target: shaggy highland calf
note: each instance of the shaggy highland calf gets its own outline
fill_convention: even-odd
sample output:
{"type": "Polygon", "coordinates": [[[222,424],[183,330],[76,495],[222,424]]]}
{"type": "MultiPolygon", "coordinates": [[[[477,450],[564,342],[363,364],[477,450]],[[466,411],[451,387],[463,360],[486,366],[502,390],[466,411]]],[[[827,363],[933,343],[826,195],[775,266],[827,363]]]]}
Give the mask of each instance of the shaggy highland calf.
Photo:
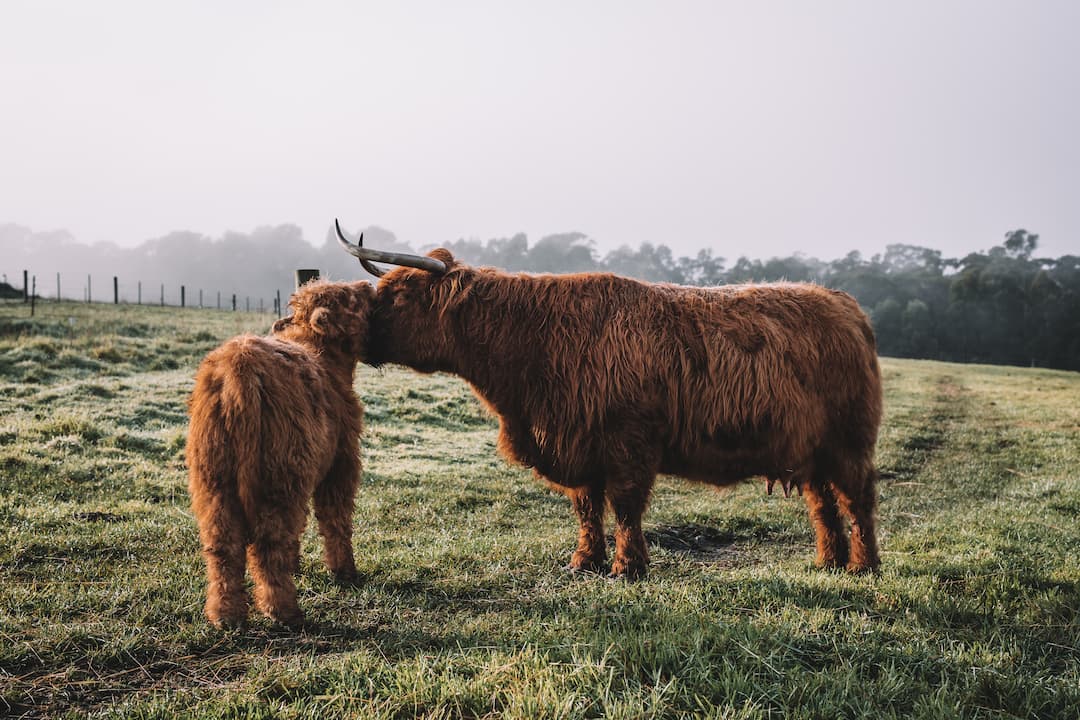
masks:
{"type": "Polygon", "coordinates": [[[353,388],[354,369],[363,358],[374,291],[370,284],[313,282],[299,289],[289,301],[295,315],[275,321],[271,337],[239,336],[209,354],[199,368],[189,406],[191,419],[186,451],[190,492],[209,578],[205,614],[214,625],[232,627],[246,622],[247,598],[244,586],[245,560],[254,579],[256,607],[270,618],[290,626],[302,624],[303,614],[298,607],[293,577],[299,565],[299,544],[312,496],[328,569],[343,583],[355,577],[351,540],[354,497],[360,474],[358,447],[362,426],[362,409],[353,388]]]}
{"type": "Polygon", "coordinates": [[[374,274],[384,274],[371,260],[407,265],[385,274],[379,283],[366,359],[372,364],[399,363],[423,372],[444,371],[462,376],[500,420],[499,450],[507,457],[531,468],[569,498],[581,524],[578,545],[569,564],[572,569],[598,571],[608,563],[603,523],[606,503],[616,522],[613,575],[642,576],[649,558],[640,523],[658,472],[723,486],[757,475],[801,490],[816,532],[817,565],[861,572],[880,565],[875,533],[876,477],[873,456],[883,403],[873,329],[851,296],[809,284],[746,285],[704,289],[641,282],[608,274],[544,275],[512,274],[464,265],[442,248],[423,257],[389,254],[348,243],[339,230],[340,242],[374,274]],[[851,523],[850,539],[841,516],[851,523]]]}

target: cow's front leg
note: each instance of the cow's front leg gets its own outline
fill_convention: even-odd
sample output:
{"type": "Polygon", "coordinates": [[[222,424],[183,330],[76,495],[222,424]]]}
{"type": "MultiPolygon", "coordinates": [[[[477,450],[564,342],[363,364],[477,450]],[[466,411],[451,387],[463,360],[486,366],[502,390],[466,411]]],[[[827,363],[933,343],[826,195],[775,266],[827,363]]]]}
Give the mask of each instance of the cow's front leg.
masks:
{"type": "Polygon", "coordinates": [[[607,556],[603,525],[604,505],[604,495],[603,486],[598,484],[564,489],[565,493],[570,500],[577,515],[580,525],[577,548],[574,553],[567,568],[575,571],[600,572],[606,568],[607,556]]]}
{"type": "Polygon", "coordinates": [[[647,544],[641,528],[641,520],[647,505],[653,479],[649,477],[628,481],[616,481],[609,479],[607,487],[607,499],[613,511],[616,523],[615,540],[616,549],[611,568],[611,577],[641,578],[646,574],[649,561],[647,544]]]}

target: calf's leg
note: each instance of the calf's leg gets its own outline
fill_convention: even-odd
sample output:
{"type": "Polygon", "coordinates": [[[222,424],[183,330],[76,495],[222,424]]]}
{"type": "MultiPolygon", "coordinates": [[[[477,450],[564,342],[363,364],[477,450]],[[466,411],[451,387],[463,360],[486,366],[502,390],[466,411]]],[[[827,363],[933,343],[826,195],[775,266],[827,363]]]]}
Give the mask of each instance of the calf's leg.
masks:
{"type": "Polygon", "coordinates": [[[339,583],[355,581],[356,573],[352,543],[353,517],[356,491],[359,480],[359,461],[355,448],[345,450],[338,455],[330,471],[314,491],[314,507],[319,531],[324,543],[324,560],[327,568],[339,583]]]}
{"type": "Polygon", "coordinates": [[[299,627],[305,618],[297,603],[296,588],[293,576],[299,565],[300,536],[303,531],[307,513],[306,498],[288,498],[275,498],[274,507],[269,507],[260,513],[257,507],[248,519],[252,526],[251,541],[248,547],[248,561],[255,584],[255,606],[269,618],[291,627],[299,627]]]}
{"type": "Polygon", "coordinates": [[[245,540],[246,524],[244,515],[236,499],[228,497],[219,491],[195,493],[194,511],[198,522],[203,555],[207,566],[208,584],[204,613],[208,620],[216,626],[226,628],[238,627],[246,621],[248,610],[246,592],[244,586],[245,562],[245,540]]]}

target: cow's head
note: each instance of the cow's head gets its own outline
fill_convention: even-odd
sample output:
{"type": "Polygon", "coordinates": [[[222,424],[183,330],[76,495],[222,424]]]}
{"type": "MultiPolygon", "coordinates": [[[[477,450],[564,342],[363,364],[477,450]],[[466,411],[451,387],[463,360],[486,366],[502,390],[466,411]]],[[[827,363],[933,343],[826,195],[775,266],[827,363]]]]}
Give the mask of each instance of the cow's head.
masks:
{"type": "Polygon", "coordinates": [[[370,283],[363,281],[349,283],[320,281],[306,283],[293,294],[288,302],[294,313],[273,323],[272,333],[278,337],[315,346],[319,350],[337,353],[351,361],[366,361],[370,319],[375,303],[375,289],[370,283]]]}
{"type": "Polygon", "coordinates": [[[460,320],[453,311],[457,302],[467,294],[467,281],[470,268],[457,262],[448,250],[439,248],[424,256],[385,252],[363,247],[362,235],[357,244],[350,243],[337,225],[338,238],[345,250],[358,258],[365,269],[380,278],[375,306],[372,316],[366,361],[374,365],[385,363],[402,364],[423,372],[450,370],[448,363],[454,354],[452,347],[456,333],[455,323],[460,320]],[[389,263],[400,266],[387,272],[373,262],[389,263]]]}

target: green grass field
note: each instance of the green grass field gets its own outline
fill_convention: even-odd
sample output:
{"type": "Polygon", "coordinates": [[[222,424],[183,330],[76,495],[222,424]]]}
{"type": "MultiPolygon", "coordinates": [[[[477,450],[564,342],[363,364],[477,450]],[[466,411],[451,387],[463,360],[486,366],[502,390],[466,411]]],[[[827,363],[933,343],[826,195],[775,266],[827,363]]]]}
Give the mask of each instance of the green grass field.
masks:
{"type": "Polygon", "coordinates": [[[324,571],[313,529],[306,533],[298,594],[311,626],[295,634],[255,616],[244,631],[218,632],[202,619],[204,570],[187,498],[183,457],[186,399],[199,358],[224,338],[245,330],[265,331],[271,317],[196,310],[43,303],[32,321],[21,302],[0,307],[0,716],[143,717],[714,717],[718,718],[955,717],[1077,718],[1080,711],[1080,374],[885,359],[886,415],[879,447],[882,572],[869,578],[812,569],[813,535],[801,500],[765,495],[762,481],[723,491],[662,478],[645,521],[654,559],[648,579],[633,584],[562,572],[575,542],[576,524],[567,501],[494,454],[495,426],[459,380],[361,367],[356,384],[366,406],[365,467],[355,518],[359,586],[339,588],[324,571]]]}

